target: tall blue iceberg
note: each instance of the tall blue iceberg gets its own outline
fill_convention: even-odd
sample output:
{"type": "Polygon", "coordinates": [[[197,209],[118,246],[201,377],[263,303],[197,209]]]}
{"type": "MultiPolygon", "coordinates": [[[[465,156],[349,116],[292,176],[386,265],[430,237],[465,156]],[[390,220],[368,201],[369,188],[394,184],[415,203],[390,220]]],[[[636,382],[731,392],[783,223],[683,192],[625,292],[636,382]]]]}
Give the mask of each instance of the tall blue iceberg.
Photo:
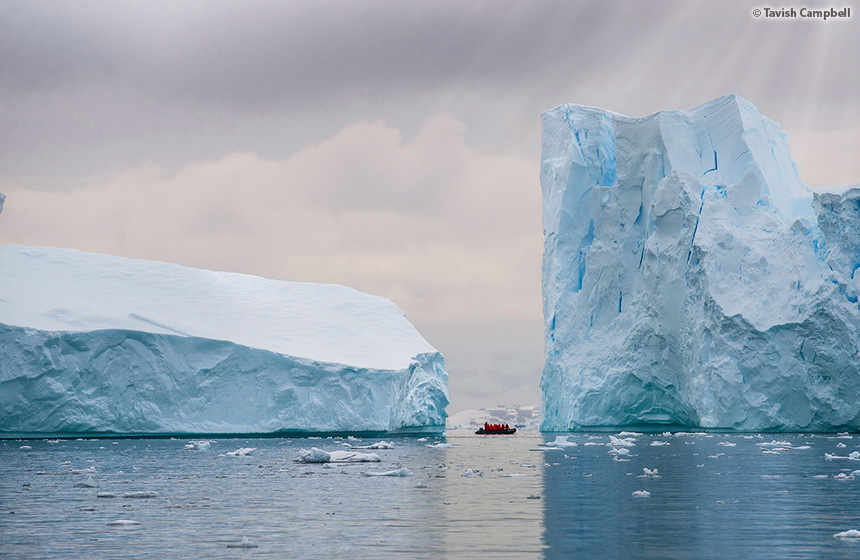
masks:
{"type": "Polygon", "coordinates": [[[785,134],[745,99],[727,95],[687,111],[668,111],[635,119],[597,108],[567,105],[544,112],[541,178],[545,243],[542,272],[546,359],[542,380],[544,431],[566,431],[592,427],[662,424],[755,431],[860,429],[860,274],[854,275],[860,264],[860,185],[811,191],[802,182],[790,157],[785,134]]]}

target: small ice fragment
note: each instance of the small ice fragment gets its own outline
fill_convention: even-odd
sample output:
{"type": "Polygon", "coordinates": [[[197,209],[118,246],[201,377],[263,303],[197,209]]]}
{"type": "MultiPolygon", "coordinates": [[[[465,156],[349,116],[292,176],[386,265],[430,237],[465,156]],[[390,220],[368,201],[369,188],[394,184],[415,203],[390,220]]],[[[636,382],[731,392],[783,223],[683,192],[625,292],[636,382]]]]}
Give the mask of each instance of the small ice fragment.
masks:
{"type": "Polygon", "coordinates": [[[454,444],[447,443],[443,443],[439,442],[441,443],[431,444],[427,444],[426,447],[431,448],[446,449],[455,447],[452,445],[454,444]]]}
{"type": "Polygon", "coordinates": [[[624,456],[629,455],[630,451],[626,448],[615,448],[613,447],[608,453],[610,454],[624,456]]]}
{"type": "Polygon", "coordinates": [[[187,450],[204,451],[208,451],[211,446],[211,442],[203,440],[198,441],[191,441],[185,445],[185,449],[187,450]]]}
{"type": "Polygon", "coordinates": [[[652,470],[647,468],[643,468],[643,474],[638,476],[640,478],[644,478],[648,477],[653,478],[660,478],[660,475],[658,473],[658,469],[654,469],[652,470]]]}
{"type": "Polygon", "coordinates": [[[76,488],[95,488],[99,487],[98,482],[94,480],[94,479],[90,474],[85,481],[77,483],[73,486],[76,488]]]}
{"type": "Polygon", "coordinates": [[[654,446],[666,446],[670,445],[670,443],[665,441],[654,441],[649,445],[654,446]]]}
{"type": "Polygon", "coordinates": [[[829,475],[825,474],[820,474],[822,475],[813,475],[812,478],[815,479],[824,479],[828,478],[829,475]]]}
{"type": "Polygon", "coordinates": [[[836,460],[846,460],[849,458],[845,456],[840,456],[833,454],[825,453],[825,460],[829,461],[836,460]]]}
{"type": "Polygon", "coordinates": [[[851,529],[846,531],[840,532],[833,535],[835,538],[852,539],[860,539],[860,530],[851,529]]]}
{"type": "Polygon", "coordinates": [[[577,443],[568,441],[568,436],[556,436],[555,440],[551,442],[540,443],[537,445],[551,448],[577,447],[577,443]]]}
{"type": "Polygon", "coordinates": [[[632,494],[633,497],[642,498],[646,498],[650,497],[651,493],[645,490],[640,490],[638,491],[634,491],[632,494]]]}
{"type": "Polygon", "coordinates": [[[243,536],[241,543],[232,543],[227,545],[227,548],[256,548],[259,546],[251,542],[247,536],[243,536]]]}
{"type": "Polygon", "coordinates": [[[593,442],[589,441],[589,442],[584,443],[584,446],[599,446],[604,445],[603,443],[593,442]]]}
{"type": "Polygon", "coordinates": [[[155,492],[145,491],[136,491],[134,492],[124,493],[122,497],[124,498],[145,499],[154,498],[157,496],[155,492]]]}
{"type": "Polygon", "coordinates": [[[623,431],[618,434],[618,437],[626,438],[631,437],[638,437],[643,435],[642,433],[634,432],[623,431]]]}
{"type": "Polygon", "coordinates": [[[313,447],[311,450],[301,449],[298,455],[294,460],[295,462],[304,463],[354,462],[379,462],[382,460],[374,453],[370,453],[366,454],[352,451],[337,451],[329,452],[313,447]]]}
{"type": "Polygon", "coordinates": [[[462,475],[464,477],[468,478],[472,478],[476,476],[483,476],[483,470],[472,469],[470,468],[465,471],[462,475]]]}
{"type": "Polygon", "coordinates": [[[836,475],[835,474],[834,479],[837,480],[843,481],[848,480],[854,480],[855,478],[853,475],[844,473],[840,473],[836,475]]]}
{"type": "Polygon", "coordinates": [[[108,522],[107,521],[106,525],[111,526],[129,526],[140,525],[140,522],[132,520],[120,519],[108,522]]]}
{"type": "Polygon", "coordinates": [[[235,457],[239,457],[248,456],[258,448],[253,448],[247,447],[249,448],[240,448],[230,452],[225,453],[226,456],[235,457]]]}
{"type": "Polygon", "coordinates": [[[393,449],[396,445],[392,442],[388,442],[383,440],[376,443],[366,446],[362,446],[354,445],[347,443],[343,443],[344,446],[347,446],[353,449],[393,449]]]}
{"type": "Polygon", "coordinates": [[[792,448],[795,450],[806,450],[811,449],[811,447],[807,445],[805,445],[796,447],[792,448]]]}
{"type": "Polygon", "coordinates": [[[415,441],[420,442],[424,442],[428,441],[428,438],[424,437],[420,438],[419,438],[415,441]]]}
{"type": "Polygon", "coordinates": [[[856,461],[860,461],[860,451],[854,451],[850,453],[849,452],[848,459],[851,460],[856,461]]]}
{"type": "Polygon", "coordinates": [[[381,477],[408,477],[413,475],[407,468],[401,468],[393,470],[382,472],[366,472],[364,476],[381,477]]]}
{"type": "Polygon", "coordinates": [[[108,492],[98,492],[96,496],[98,497],[96,498],[115,498],[118,496],[114,493],[108,492]]]}
{"type": "Polygon", "coordinates": [[[28,445],[23,445],[18,448],[21,450],[32,450],[32,446],[28,445]]]}
{"type": "Polygon", "coordinates": [[[860,476],[860,470],[855,470],[851,472],[851,474],[856,476],[860,476]]]}
{"type": "Polygon", "coordinates": [[[726,441],[717,442],[719,443],[717,444],[726,447],[732,447],[736,446],[736,443],[726,441]]]}
{"type": "Polygon", "coordinates": [[[781,441],[773,440],[769,442],[758,443],[755,445],[762,447],[781,447],[790,448],[791,446],[790,442],[786,441],[781,441]]]}
{"type": "Polygon", "coordinates": [[[847,447],[844,443],[840,442],[838,444],[837,442],[836,448],[845,448],[847,447]]]}
{"type": "Polygon", "coordinates": [[[779,451],[775,450],[762,449],[762,453],[765,454],[769,454],[776,455],[780,454],[779,451]]]}
{"type": "Polygon", "coordinates": [[[631,438],[620,438],[610,435],[609,438],[611,446],[618,447],[633,447],[635,444],[635,439],[631,438]]]}

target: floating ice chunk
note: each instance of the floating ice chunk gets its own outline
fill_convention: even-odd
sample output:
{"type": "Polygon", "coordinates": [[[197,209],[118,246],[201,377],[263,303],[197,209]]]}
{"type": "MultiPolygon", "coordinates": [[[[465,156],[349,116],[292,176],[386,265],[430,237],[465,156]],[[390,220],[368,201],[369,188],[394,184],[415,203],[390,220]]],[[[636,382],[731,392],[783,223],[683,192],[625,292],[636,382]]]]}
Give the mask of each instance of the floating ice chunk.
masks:
{"type": "Polygon", "coordinates": [[[802,445],[804,446],[800,446],[792,448],[792,449],[797,450],[806,450],[811,449],[811,447],[807,445],[802,445]]]}
{"type": "Polygon", "coordinates": [[[427,444],[426,447],[431,448],[446,449],[455,447],[452,445],[454,444],[439,442],[441,443],[431,444],[427,444]]]}
{"type": "Polygon", "coordinates": [[[633,497],[642,498],[647,498],[651,495],[649,491],[643,490],[637,490],[639,491],[634,491],[632,494],[633,497]]]}
{"type": "Polygon", "coordinates": [[[405,468],[402,468],[383,472],[368,472],[364,473],[365,476],[378,477],[407,477],[412,476],[412,472],[405,468]]]}
{"type": "Polygon", "coordinates": [[[847,447],[844,443],[840,442],[835,446],[838,448],[845,448],[847,447]]]}
{"type": "Polygon", "coordinates": [[[122,497],[124,498],[143,499],[155,498],[158,495],[154,492],[148,491],[136,491],[134,492],[124,493],[122,497]]]}
{"type": "Polygon", "coordinates": [[[298,455],[294,460],[295,462],[304,463],[353,462],[379,462],[382,460],[374,453],[363,453],[351,451],[335,451],[329,452],[313,447],[311,450],[301,449],[298,455]]]}
{"type": "Polygon", "coordinates": [[[649,445],[654,446],[666,446],[670,445],[670,443],[665,441],[654,441],[649,445]]]}
{"type": "Polygon", "coordinates": [[[98,482],[94,480],[94,479],[90,474],[85,481],[77,483],[73,486],[76,488],[95,488],[99,487],[98,482]]]}
{"type": "Polygon", "coordinates": [[[845,531],[834,534],[834,538],[849,539],[860,539],[860,530],[853,529],[845,531]]]}
{"type": "Polygon", "coordinates": [[[464,477],[468,478],[472,478],[476,476],[483,476],[483,470],[472,469],[470,468],[471,469],[466,469],[462,475],[464,477]]]}
{"type": "Polygon", "coordinates": [[[259,546],[251,542],[247,536],[243,536],[241,543],[232,543],[227,545],[227,548],[256,548],[259,546]]]}
{"type": "Polygon", "coordinates": [[[241,448],[225,453],[225,456],[235,457],[239,457],[248,456],[258,448],[252,448],[248,447],[246,448],[241,448]]]}
{"type": "Polygon", "coordinates": [[[208,451],[211,446],[211,442],[203,440],[199,441],[191,441],[185,445],[185,450],[204,451],[208,451]]]}
{"type": "Polygon", "coordinates": [[[604,445],[603,443],[593,442],[590,441],[583,444],[585,446],[600,446],[604,445]]]}
{"type": "Polygon", "coordinates": [[[825,479],[829,477],[829,475],[825,474],[821,474],[823,475],[813,475],[812,478],[815,479],[825,479]]]}
{"type": "Polygon", "coordinates": [[[554,448],[577,447],[577,443],[569,441],[567,436],[556,436],[555,440],[551,442],[541,443],[537,445],[554,448]]]}
{"type": "Polygon", "coordinates": [[[133,520],[122,519],[118,519],[113,521],[107,522],[106,525],[111,526],[129,526],[140,525],[140,522],[133,520]]]}
{"type": "Polygon", "coordinates": [[[96,496],[98,497],[96,498],[115,498],[118,496],[114,493],[108,492],[98,492],[96,496]]]}
{"type": "Polygon", "coordinates": [[[660,475],[658,473],[658,469],[654,469],[652,470],[647,468],[643,468],[643,474],[638,476],[638,478],[660,478],[660,475]]]}
{"type": "Polygon", "coordinates": [[[853,436],[851,435],[847,432],[841,432],[836,435],[837,439],[853,439],[853,436]]]}
{"type": "Polygon", "coordinates": [[[720,441],[722,442],[718,442],[718,445],[726,447],[733,447],[737,445],[736,443],[725,441],[720,441]]]}
{"type": "Polygon", "coordinates": [[[836,460],[847,460],[850,458],[847,456],[841,456],[833,454],[827,453],[825,453],[825,460],[829,461],[836,460]]]}
{"type": "Polygon", "coordinates": [[[635,438],[620,438],[610,435],[609,438],[609,444],[615,447],[631,447],[635,446],[635,438]]]}
{"type": "Polygon", "coordinates": [[[775,450],[762,449],[762,453],[765,454],[779,455],[780,454],[779,451],[775,450]]]}
{"type": "Polygon", "coordinates": [[[625,431],[623,431],[616,435],[621,438],[635,437],[639,437],[643,435],[642,433],[625,431]]]}
{"type": "Polygon", "coordinates": [[[420,442],[424,442],[428,441],[428,438],[424,437],[420,438],[419,438],[415,441],[420,442]]]}
{"type": "Polygon", "coordinates": [[[851,474],[856,476],[860,476],[860,470],[855,470],[851,472],[851,474]]]}
{"type": "Polygon", "coordinates": [[[856,461],[860,461],[860,451],[854,451],[850,453],[849,452],[848,459],[851,460],[856,461]]]}
{"type": "Polygon", "coordinates": [[[342,444],[353,449],[393,449],[396,445],[392,442],[388,442],[383,440],[376,443],[370,445],[364,446],[353,445],[348,443],[342,444]]]}
{"type": "Polygon", "coordinates": [[[629,455],[630,451],[628,448],[617,448],[613,447],[608,453],[614,455],[619,456],[624,456],[629,455]]]}
{"type": "Polygon", "coordinates": [[[849,480],[854,480],[855,476],[851,474],[841,473],[838,474],[834,476],[834,480],[838,480],[842,481],[849,480]]]}
{"type": "Polygon", "coordinates": [[[791,443],[787,441],[781,441],[773,440],[769,442],[763,442],[755,444],[761,447],[778,447],[791,448],[791,443]]]}

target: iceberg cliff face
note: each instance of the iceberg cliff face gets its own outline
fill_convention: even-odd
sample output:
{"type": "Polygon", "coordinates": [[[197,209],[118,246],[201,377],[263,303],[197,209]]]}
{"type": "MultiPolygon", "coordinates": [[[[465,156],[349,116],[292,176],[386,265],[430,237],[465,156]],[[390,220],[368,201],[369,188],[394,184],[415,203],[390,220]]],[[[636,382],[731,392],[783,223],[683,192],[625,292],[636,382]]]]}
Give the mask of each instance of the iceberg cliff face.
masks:
{"type": "Polygon", "coordinates": [[[543,113],[542,189],[544,234],[543,291],[546,337],[546,363],[541,384],[544,398],[544,431],[659,423],[744,430],[826,430],[860,428],[860,310],[858,304],[860,253],[860,185],[813,194],[800,180],[788,152],[785,135],[746,100],[728,95],[688,111],[663,112],[644,118],[631,118],[595,108],[564,105],[543,113]]]}
{"type": "Polygon", "coordinates": [[[423,339],[392,302],[342,286],[275,281],[247,275],[203,270],[168,264],[58,249],[0,246],[0,432],[237,433],[395,431],[442,431],[446,422],[447,376],[443,357],[423,339]]]}

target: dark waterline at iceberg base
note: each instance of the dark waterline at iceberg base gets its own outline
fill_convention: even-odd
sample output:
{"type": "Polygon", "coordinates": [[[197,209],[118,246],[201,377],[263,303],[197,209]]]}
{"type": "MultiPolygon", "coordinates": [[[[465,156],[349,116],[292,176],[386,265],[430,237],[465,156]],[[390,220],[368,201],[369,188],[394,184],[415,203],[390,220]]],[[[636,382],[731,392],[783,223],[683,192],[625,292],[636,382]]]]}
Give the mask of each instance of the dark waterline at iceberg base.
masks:
{"type": "Polygon", "coordinates": [[[356,464],[301,464],[293,461],[301,448],[317,447],[329,451],[371,445],[376,438],[211,438],[209,451],[186,450],[187,439],[7,440],[0,442],[0,558],[275,558],[329,555],[386,558],[703,558],[856,558],[860,553],[860,540],[833,537],[837,533],[860,528],[860,471],[860,461],[848,458],[860,448],[858,436],[827,434],[571,434],[560,437],[527,432],[505,437],[483,438],[464,431],[452,431],[445,441],[454,447],[430,447],[442,438],[395,437],[393,449],[374,449],[381,462],[356,464]],[[366,476],[403,468],[411,477],[366,476]],[[255,447],[249,455],[232,457],[227,452],[255,447]],[[140,524],[108,525],[123,520],[140,524]]]}

